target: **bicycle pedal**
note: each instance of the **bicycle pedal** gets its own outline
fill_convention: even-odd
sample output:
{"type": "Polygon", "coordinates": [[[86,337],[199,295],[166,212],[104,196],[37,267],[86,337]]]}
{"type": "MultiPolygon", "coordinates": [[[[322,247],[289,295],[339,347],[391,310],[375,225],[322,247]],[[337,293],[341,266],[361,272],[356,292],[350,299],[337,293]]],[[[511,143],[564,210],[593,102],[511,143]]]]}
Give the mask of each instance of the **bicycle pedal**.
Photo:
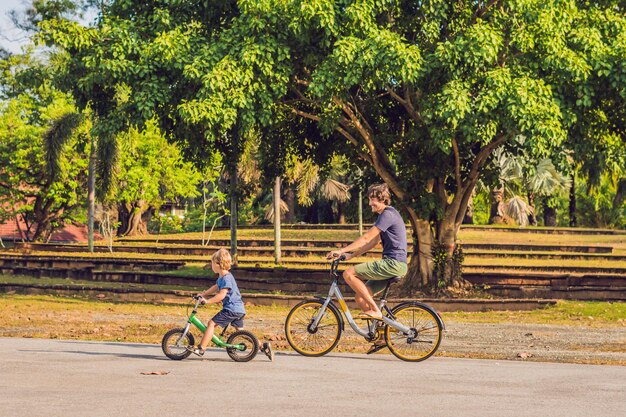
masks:
{"type": "Polygon", "coordinates": [[[372,346],[366,353],[367,355],[375,353],[382,349],[386,348],[388,346],[385,344],[383,345],[372,345],[372,346]]]}

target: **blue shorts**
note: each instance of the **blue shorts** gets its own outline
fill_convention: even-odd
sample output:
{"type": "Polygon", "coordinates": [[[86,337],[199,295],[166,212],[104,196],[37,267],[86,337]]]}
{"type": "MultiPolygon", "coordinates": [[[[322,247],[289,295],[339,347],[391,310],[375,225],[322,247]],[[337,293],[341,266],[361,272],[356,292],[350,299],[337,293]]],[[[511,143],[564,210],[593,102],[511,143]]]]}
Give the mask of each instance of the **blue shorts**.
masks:
{"type": "Polygon", "coordinates": [[[221,310],[211,319],[216,325],[221,327],[225,327],[230,324],[235,327],[243,328],[243,319],[245,314],[240,313],[236,313],[226,310],[221,310]]]}

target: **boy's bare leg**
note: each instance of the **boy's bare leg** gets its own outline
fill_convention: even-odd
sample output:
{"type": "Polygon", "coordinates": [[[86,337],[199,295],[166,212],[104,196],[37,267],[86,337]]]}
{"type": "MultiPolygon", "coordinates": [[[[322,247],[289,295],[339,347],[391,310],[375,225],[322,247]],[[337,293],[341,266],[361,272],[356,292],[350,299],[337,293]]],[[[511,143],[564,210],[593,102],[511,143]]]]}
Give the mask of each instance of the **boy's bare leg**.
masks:
{"type": "Polygon", "coordinates": [[[355,292],[355,300],[364,313],[372,316],[379,317],[382,315],[374,300],[370,289],[358,276],[355,271],[354,267],[350,267],[342,274],[346,282],[355,292]]]}
{"type": "Polygon", "coordinates": [[[214,320],[210,320],[207,325],[207,328],[203,336],[199,345],[200,349],[205,350],[209,344],[213,337],[216,325],[213,321],[214,320]]]}

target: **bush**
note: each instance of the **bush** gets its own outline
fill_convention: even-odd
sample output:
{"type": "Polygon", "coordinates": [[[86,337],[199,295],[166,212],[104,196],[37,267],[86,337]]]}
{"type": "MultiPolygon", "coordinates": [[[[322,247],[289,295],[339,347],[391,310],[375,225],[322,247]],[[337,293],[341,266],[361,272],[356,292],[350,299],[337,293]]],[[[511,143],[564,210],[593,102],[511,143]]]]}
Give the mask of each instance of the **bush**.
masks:
{"type": "Polygon", "coordinates": [[[153,216],[148,225],[148,231],[153,234],[164,233],[177,233],[183,231],[183,219],[176,215],[159,213],[155,216],[153,216]]]}

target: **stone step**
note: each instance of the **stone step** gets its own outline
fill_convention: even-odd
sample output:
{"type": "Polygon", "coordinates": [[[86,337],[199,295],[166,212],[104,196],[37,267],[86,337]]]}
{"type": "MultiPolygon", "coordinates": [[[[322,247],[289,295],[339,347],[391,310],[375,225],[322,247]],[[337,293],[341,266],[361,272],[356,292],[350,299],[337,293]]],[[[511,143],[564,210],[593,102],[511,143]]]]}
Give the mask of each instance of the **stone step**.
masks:
{"type": "MultiPolygon", "coordinates": [[[[557,252],[595,254],[610,254],[613,250],[612,246],[588,245],[542,245],[526,244],[522,245],[510,244],[466,244],[462,246],[463,250],[469,253],[473,251],[536,252],[557,252]]],[[[224,240],[223,245],[218,244],[209,246],[193,245],[120,245],[114,246],[114,251],[120,251],[132,253],[150,253],[188,255],[210,255],[221,247],[229,247],[229,243],[224,240]]],[[[40,251],[79,252],[86,252],[86,245],[67,244],[17,243],[15,249],[25,251],[31,250],[40,251]]],[[[323,256],[330,250],[344,244],[332,246],[294,246],[286,245],[281,248],[282,256],[288,257],[307,256],[323,256]]],[[[270,245],[240,245],[237,249],[239,256],[274,256],[274,247],[270,245]]],[[[104,246],[95,246],[94,250],[98,252],[109,252],[108,247],[104,246]]],[[[375,254],[383,253],[380,248],[375,248],[369,252],[375,254]]],[[[408,253],[413,253],[410,247],[408,253]]]]}
{"type": "MultiPolygon", "coordinates": [[[[551,227],[509,227],[482,225],[461,225],[461,230],[478,231],[506,232],[524,234],[561,234],[584,235],[617,235],[626,234],[626,230],[587,228],[551,227]]],[[[358,224],[289,224],[281,223],[281,229],[288,230],[339,230],[353,231],[358,230],[358,224]]],[[[237,225],[238,229],[245,230],[254,229],[269,230],[273,230],[274,226],[270,224],[266,225],[237,225]]],[[[363,223],[363,229],[366,230],[372,227],[373,223],[363,223]]],[[[131,237],[122,239],[129,240],[146,239],[140,237],[131,237]]],[[[230,230],[229,227],[217,227],[213,230],[230,230]]],[[[407,231],[412,229],[410,225],[406,223],[407,231]]]]}
{"type": "Polygon", "coordinates": [[[0,253],[0,267],[28,267],[51,268],[70,268],[74,269],[81,268],[145,270],[166,271],[178,269],[185,265],[185,261],[167,260],[139,259],[135,258],[104,258],[55,255],[53,256],[45,256],[14,253],[9,254],[5,253],[0,253]]]}

